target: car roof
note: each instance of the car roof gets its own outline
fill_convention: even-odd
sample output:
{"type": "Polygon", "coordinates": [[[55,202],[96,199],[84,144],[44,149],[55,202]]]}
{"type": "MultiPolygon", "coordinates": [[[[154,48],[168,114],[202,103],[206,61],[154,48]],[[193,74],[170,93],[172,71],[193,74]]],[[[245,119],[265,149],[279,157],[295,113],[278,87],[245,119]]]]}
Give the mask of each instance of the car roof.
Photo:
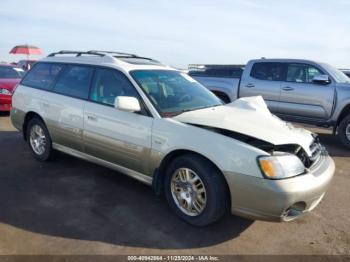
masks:
{"type": "Polygon", "coordinates": [[[168,66],[162,64],[156,60],[149,58],[139,56],[132,54],[108,51],[59,51],[59,52],[50,54],[50,55],[40,60],[40,62],[72,63],[73,64],[86,64],[99,66],[104,66],[121,68],[126,71],[137,70],[144,70],[159,69],[163,70],[165,69],[176,70],[168,66]]]}
{"type": "Polygon", "coordinates": [[[323,62],[312,60],[305,59],[301,59],[283,58],[262,58],[258,59],[250,60],[253,62],[272,62],[289,63],[309,63],[318,64],[323,62]]]}

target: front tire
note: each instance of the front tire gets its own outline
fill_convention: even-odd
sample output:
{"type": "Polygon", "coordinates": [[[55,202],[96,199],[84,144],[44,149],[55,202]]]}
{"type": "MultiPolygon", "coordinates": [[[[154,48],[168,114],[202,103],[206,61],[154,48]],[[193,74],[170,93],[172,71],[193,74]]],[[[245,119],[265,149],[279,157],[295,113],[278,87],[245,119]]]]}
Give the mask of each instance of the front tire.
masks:
{"type": "Polygon", "coordinates": [[[340,122],[340,123],[338,127],[338,136],[343,145],[350,149],[350,115],[346,117],[340,122]]]}
{"type": "Polygon", "coordinates": [[[180,217],[188,223],[197,226],[205,226],[215,222],[221,218],[227,212],[229,205],[229,196],[226,182],[218,169],[211,163],[207,160],[199,156],[192,154],[188,154],[177,158],[170,164],[166,171],[166,175],[164,184],[166,198],[171,209],[180,217]]]}
{"type": "Polygon", "coordinates": [[[36,160],[43,161],[49,160],[52,155],[52,143],[50,135],[45,125],[41,119],[35,117],[28,122],[26,133],[27,142],[32,153],[36,160]]]}

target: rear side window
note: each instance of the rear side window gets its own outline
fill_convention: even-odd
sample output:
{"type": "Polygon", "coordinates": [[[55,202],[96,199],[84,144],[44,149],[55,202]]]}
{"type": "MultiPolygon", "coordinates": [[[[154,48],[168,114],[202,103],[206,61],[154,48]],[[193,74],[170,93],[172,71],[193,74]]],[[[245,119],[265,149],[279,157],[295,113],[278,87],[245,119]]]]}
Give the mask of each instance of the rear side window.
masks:
{"type": "Polygon", "coordinates": [[[255,63],[252,68],[250,76],[256,78],[256,79],[274,81],[278,81],[282,80],[283,69],[283,65],[282,63],[270,62],[262,62],[260,63],[255,63]]]}
{"type": "Polygon", "coordinates": [[[37,63],[26,75],[22,81],[21,84],[28,86],[37,88],[47,90],[51,89],[53,83],[63,68],[63,65],[46,63],[37,63]]]}
{"type": "Polygon", "coordinates": [[[90,83],[93,69],[91,67],[81,66],[67,66],[67,67],[58,80],[54,88],[55,92],[66,95],[79,98],[86,99],[88,98],[89,90],[90,83]]]}

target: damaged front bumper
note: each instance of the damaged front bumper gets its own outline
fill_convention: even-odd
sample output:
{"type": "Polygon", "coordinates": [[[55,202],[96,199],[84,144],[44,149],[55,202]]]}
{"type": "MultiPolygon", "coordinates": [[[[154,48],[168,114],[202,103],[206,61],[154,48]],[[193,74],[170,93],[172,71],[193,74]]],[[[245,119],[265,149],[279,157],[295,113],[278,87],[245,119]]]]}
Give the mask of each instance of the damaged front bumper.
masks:
{"type": "Polygon", "coordinates": [[[257,219],[275,221],[291,221],[310,211],[315,208],[324,196],[332,178],[335,170],[335,166],[333,160],[324,152],[315,164],[310,168],[306,174],[301,175],[294,177],[278,180],[273,180],[228,172],[224,172],[227,180],[231,194],[231,213],[251,219],[257,219]]]}

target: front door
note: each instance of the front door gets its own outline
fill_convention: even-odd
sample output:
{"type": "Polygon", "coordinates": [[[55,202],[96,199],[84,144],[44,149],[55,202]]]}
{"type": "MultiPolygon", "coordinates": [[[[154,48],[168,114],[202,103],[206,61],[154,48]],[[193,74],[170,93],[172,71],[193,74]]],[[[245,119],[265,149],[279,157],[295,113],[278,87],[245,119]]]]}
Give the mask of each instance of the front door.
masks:
{"type": "Polygon", "coordinates": [[[335,89],[332,83],[328,84],[328,85],[313,83],[313,78],[318,75],[325,74],[322,70],[310,64],[298,63],[288,63],[286,69],[286,74],[281,86],[281,95],[279,109],[279,113],[296,117],[300,116],[317,119],[328,119],[332,113],[333,101],[335,89]]]}
{"type": "Polygon", "coordinates": [[[85,151],[88,154],[120,166],[145,174],[149,174],[148,166],[151,147],[151,138],[153,119],[145,112],[135,113],[122,111],[114,108],[114,101],[117,96],[131,96],[136,97],[141,103],[141,98],[132,84],[123,73],[113,69],[97,68],[95,71],[92,85],[89,100],[85,105],[84,114],[84,132],[83,136],[85,151]]]}

